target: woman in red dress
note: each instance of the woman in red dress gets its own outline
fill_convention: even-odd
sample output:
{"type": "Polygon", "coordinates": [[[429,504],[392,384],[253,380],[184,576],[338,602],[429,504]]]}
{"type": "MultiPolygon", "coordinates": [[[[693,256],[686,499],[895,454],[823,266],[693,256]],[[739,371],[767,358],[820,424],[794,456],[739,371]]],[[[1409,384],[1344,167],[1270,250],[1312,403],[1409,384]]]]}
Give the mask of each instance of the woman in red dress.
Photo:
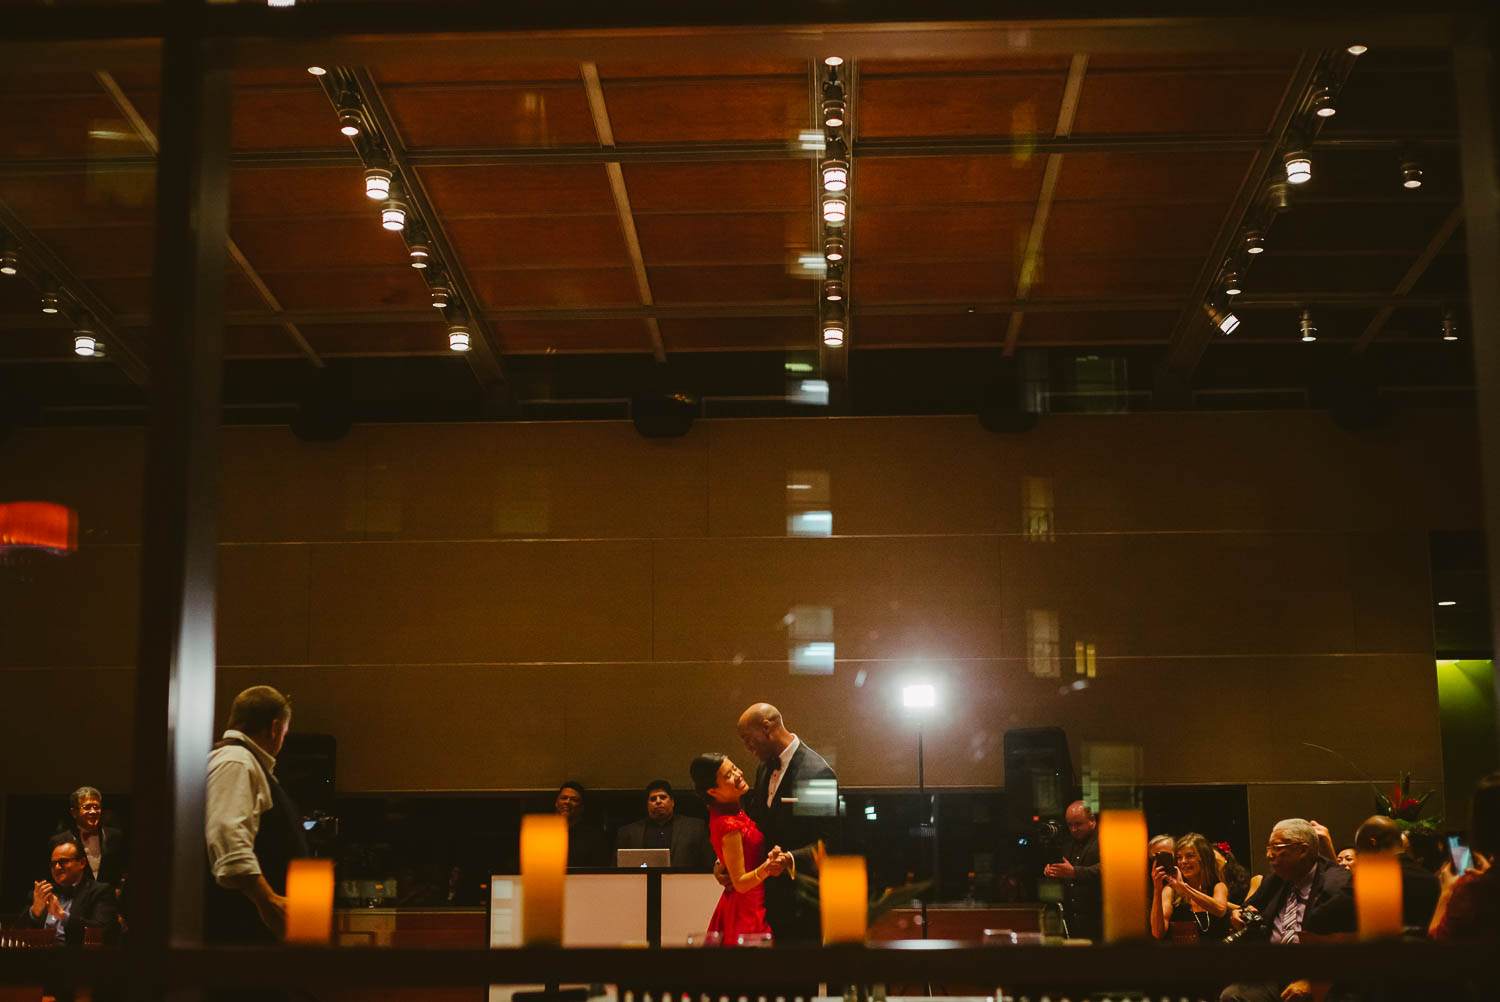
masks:
{"type": "Polygon", "coordinates": [[[764,834],[740,807],[740,799],[749,789],[741,771],[724,754],[710,753],[697,757],[689,768],[696,788],[708,803],[710,819],[710,838],[715,852],[730,880],[719,901],[708,928],[710,934],[719,934],[721,944],[734,945],[742,935],[770,936],[770,930],[765,913],[763,883],[768,878],[782,874],[792,858],[777,845],[766,851],[764,834]]]}

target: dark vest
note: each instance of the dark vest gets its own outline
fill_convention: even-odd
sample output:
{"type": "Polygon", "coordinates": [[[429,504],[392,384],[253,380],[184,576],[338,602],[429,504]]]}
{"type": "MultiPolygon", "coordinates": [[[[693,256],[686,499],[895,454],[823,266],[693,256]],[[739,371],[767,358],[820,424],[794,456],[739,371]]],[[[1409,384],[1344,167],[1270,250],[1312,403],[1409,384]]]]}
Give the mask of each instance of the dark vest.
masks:
{"type": "MultiPolygon", "coordinates": [[[[272,796],[272,806],[260,815],[258,832],[254,844],[254,851],[263,876],[277,894],[284,895],[287,867],[291,859],[310,856],[298,808],[272,774],[266,773],[272,796]]],[[[205,894],[205,941],[211,944],[262,943],[275,942],[275,938],[261,920],[254,906],[242,892],[220,887],[210,873],[205,894]]],[[[214,744],[214,750],[229,746],[250,747],[239,739],[224,739],[214,744]]]]}

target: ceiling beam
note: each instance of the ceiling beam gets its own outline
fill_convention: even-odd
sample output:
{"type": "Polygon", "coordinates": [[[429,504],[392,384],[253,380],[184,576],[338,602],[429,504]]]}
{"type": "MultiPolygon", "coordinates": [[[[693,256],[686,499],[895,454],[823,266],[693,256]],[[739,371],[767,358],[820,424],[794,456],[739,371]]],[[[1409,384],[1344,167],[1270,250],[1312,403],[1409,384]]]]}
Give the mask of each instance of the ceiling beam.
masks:
{"type": "MultiPolygon", "coordinates": [[[[140,140],[151,152],[153,160],[159,152],[159,139],[109,71],[95,71],[95,78],[130,125],[140,140]]],[[[232,238],[227,238],[227,252],[270,310],[278,315],[284,312],[282,306],[232,238]]],[[[295,324],[282,320],[276,324],[286,332],[299,351],[318,368],[323,366],[322,360],[295,324]]]]}
{"type": "MultiPolygon", "coordinates": [[[[642,306],[648,308],[655,305],[621,165],[618,160],[607,160],[604,164],[623,238],[642,306]]],[[[588,103],[600,145],[606,151],[614,151],[616,144],[596,63],[585,61],[579,65],[588,103]]],[[[649,316],[646,321],[653,358],[660,364],[666,361],[665,349],[657,319],[649,316]]]]}
{"type": "Polygon", "coordinates": [[[1464,208],[1462,204],[1454,207],[1432,238],[1398,283],[1392,295],[1396,302],[1385,305],[1380,308],[1355,343],[1352,354],[1359,355],[1363,353],[1389,320],[1396,308],[1401,305],[1418,305],[1404,299],[1442,252],[1464,219],[1464,208]]]}

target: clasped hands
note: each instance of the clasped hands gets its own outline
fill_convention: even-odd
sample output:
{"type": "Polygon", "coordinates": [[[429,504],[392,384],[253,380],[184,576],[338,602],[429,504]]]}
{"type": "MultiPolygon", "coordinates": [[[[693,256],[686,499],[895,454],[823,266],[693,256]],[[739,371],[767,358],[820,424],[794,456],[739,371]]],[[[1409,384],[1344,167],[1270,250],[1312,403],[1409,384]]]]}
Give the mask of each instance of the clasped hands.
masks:
{"type": "Polygon", "coordinates": [[[60,902],[54,892],[54,886],[48,881],[36,881],[33,885],[31,912],[34,917],[40,919],[49,911],[56,918],[60,920],[65,917],[65,913],[60,902]]]}
{"type": "MultiPolygon", "coordinates": [[[[771,848],[763,865],[769,878],[782,875],[793,865],[793,857],[791,853],[785,851],[778,845],[771,848]]],[[[716,861],[713,868],[713,873],[718,883],[723,887],[729,890],[733,890],[733,883],[727,870],[721,861],[716,861]]]]}

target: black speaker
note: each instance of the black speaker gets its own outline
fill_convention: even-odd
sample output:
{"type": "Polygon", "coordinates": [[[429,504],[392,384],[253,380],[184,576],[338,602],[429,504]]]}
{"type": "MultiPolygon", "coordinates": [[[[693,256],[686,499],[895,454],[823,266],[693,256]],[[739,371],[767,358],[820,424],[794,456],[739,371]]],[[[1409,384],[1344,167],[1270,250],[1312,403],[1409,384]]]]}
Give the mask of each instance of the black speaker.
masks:
{"type": "Polygon", "coordinates": [[[1056,727],[1007,730],[1004,736],[1005,784],[1006,799],[1013,821],[1019,824],[1030,823],[1033,818],[1060,818],[1075,796],[1074,775],[1065,732],[1056,727]]]}
{"type": "Polygon", "coordinates": [[[276,762],[276,778],[293,800],[301,814],[306,816],[318,811],[333,814],[336,788],[336,740],[333,735],[299,732],[293,730],[288,733],[276,762]]]}
{"type": "Polygon", "coordinates": [[[632,398],[631,415],[635,428],[643,437],[652,438],[680,437],[689,431],[694,421],[698,405],[697,399],[685,393],[642,393],[632,398]]]}

